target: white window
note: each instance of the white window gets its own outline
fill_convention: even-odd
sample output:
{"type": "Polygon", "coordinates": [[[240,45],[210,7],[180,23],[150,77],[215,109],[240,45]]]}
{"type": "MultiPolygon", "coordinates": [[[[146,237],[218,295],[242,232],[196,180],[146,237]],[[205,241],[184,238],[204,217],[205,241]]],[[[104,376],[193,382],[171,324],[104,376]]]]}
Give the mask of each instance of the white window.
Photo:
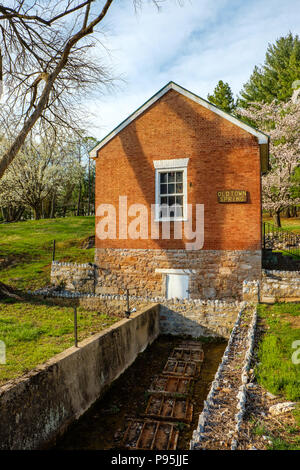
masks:
{"type": "Polygon", "coordinates": [[[178,221],[187,219],[187,170],[188,158],[186,159],[160,160],[154,161],[155,173],[155,190],[156,198],[155,202],[156,206],[155,217],[155,221],[178,221]]]}

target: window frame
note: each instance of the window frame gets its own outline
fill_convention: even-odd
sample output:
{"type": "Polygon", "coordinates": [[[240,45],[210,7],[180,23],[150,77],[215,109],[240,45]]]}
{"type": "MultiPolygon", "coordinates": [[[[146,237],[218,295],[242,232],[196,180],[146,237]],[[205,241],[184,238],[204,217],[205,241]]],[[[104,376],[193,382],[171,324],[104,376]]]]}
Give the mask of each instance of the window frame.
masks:
{"type": "Polygon", "coordinates": [[[162,160],[154,160],[155,174],[155,215],[154,222],[166,222],[187,221],[187,169],[189,158],[184,159],[162,160]],[[168,172],[175,172],[180,170],[183,174],[183,207],[183,215],[176,217],[177,216],[169,217],[160,217],[160,198],[165,196],[160,194],[160,174],[168,172]]]}

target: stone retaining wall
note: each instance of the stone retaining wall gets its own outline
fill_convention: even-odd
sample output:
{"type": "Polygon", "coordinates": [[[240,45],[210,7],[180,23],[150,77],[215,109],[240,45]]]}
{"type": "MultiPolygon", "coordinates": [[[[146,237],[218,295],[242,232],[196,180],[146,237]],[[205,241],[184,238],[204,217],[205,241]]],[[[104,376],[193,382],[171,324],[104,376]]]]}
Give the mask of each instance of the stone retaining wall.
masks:
{"type": "Polygon", "coordinates": [[[133,363],[139,353],[143,351],[159,335],[159,312],[157,306],[153,306],[142,312],[134,315],[129,320],[124,319],[105,330],[81,342],[78,348],[73,347],[66,350],[31,372],[24,377],[0,387],[0,450],[33,449],[43,448],[50,444],[90,407],[107,389],[114,380],[128,367],[133,363]]]}
{"type": "Polygon", "coordinates": [[[92,263],[81,264],[53,261],[51,268],[51,284],[58,287],[72,291],[87,293],[95,292],[95,280],[96,276],[95,271],[96,266],[92,263]]]}
{"type": "Polygon", "coordinates": [[[269,303],[289,301],[300,301],[300,271],[281,271],[271,270],[273,271],[264,270],[261,282],[257,281],[243,281],[243,300],[250,302],[264,302],[269,303]]]}
{"type": "MultiPolygon", "coordinates": [[[[130,309],[138,311],[146,308],[152,303],[158,303],[160,314],[160,330],[161,334],[181,335],[189,335],[195,337],[219,337],[228,338],[239,310],[242,303],[238,301],[229,302],[216,300],[187,300],[173,299],[167,300],[162,297],[150,297],[130,296],[130,309]]],[[[127,308],[125,295],[115,295],[103,294],[89,295],[71,293],[63,292],[53,292],[51,297],[47,297],[47,301],[55,304],[68,305],[72,305],[76,304],[87,309],[97,310],[107,314],[119,315],[123,317],[127,308]]],[[[40,290],[35,293],[41,296],[44,291],[40,290]]]]}
{"type": "Polygon", "coordinates": [[[268,270],[264,269],[266,270],[262,270],[262,278],[264,279],[267,277],[279,279],[289,279],[287,278],[294,279],[300,279],[300,271],[292,271],[272,270],[268,270]]]}
{"type": "Polygon", "coordinates": [[[260,282],[256,280],[254,281],[244,281],[243,284],[243,300],[247,302],[259,303],[260,299],[260,282]]]}
{"type": "Polygon", "coordinates": [[[188,335],[194,337],[218,337],[229,338],[233,326],[242,303],[238,301],[234,302],[216,301],[196,301],[175,302],[165,301],[160,304],[160,329],[162,334],[181,335],[188,335]]]}
{"type": "Polygon", "coordinates": [[[268,302],[293,301],[300,301],[300,271],[286,271],[268,270],[264,270],[263,273],[261,289],[260,300],[263,302],[268,302]]]}

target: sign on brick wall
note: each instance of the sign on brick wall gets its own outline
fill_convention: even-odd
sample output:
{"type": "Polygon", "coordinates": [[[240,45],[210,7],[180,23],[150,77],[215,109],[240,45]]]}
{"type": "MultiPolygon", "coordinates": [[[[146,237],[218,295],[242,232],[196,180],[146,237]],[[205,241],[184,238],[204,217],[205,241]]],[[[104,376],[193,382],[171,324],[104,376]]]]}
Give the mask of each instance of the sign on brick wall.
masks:
{"type": "Polygon", "coordinates": [[[247,202],[247,191],[245,190],[226,190],[222,191],[218,191],[217,193],[218,201],[220,203],[232,203],[237,202],[241,203],[243,202],[247,202]]]}

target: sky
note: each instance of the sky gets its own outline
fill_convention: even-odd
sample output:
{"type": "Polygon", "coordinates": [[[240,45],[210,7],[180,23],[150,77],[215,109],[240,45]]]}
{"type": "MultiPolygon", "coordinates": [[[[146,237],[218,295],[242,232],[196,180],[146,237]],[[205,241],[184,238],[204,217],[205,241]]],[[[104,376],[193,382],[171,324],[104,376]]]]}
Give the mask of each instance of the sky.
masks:
{"type": "Polygon", "coordinates": [[[99,89],[86,103],[86,108],[93,115],[89,133],[100,140],[168,82],[173,81],[206,99],[208,93],[212,93],[219,80],[228,82],[235,96],[239,93],[243,85],[249,78],[255,65],[263,64],[268,44],[289,33],[300,34],[300,0],[180,0],[164,0],[159,11],[151,2],[145,0],[142,8],[135,13],[132,0],[115,0],[97,35],[99,40],[95,52],[111,70],[115,78],[114,87],[110,90],[99,89]]]}

